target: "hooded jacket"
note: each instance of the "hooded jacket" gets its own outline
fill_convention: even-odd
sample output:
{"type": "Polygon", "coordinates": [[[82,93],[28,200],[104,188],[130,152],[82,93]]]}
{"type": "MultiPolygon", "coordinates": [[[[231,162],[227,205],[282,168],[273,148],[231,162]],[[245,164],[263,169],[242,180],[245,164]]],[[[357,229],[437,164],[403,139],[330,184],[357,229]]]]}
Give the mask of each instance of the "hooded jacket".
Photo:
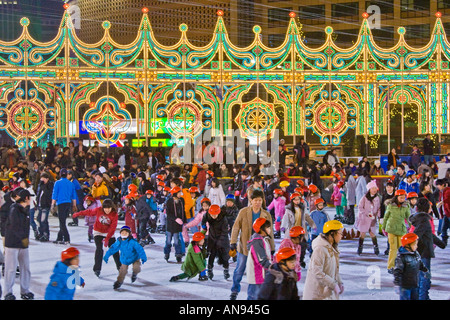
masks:
{"type": "Polygon", "coordinates": [[[394,201],[395,197],[394,198],[386,201],[386,210],[385,215],[383,220],[382,229],[389,233],[399,236],[402,236],[407,233],[407,229],[405,224],[405,220],[407,221],[410,215],[410,209],[409,205],[405,200],[399,207],[394,201]]]}
{"type": "Polygon", "coordinates": [[[414,228],[413,232],[419,237],[418,244],[418,251],[421,257],[426,258],[434,258],[434,245],[438,246],[442,249],[446,247],[445,243],[439,239],[436,235],[433,234],[430,222],[432,223],[432,217],[427,213],[422,212],[414,215],[409,218],[411,223],[414,228]]]}
{"type": "Polygon", "coordinates": [[[118,239],[109,249],[104,256],[104,260],[107,261],[110,256],[120,251],[120,261],[122,265],[131,265],[136,261],[140,259],[144,264],[147,260],[147,256],[142,246],[130,235],[129,237],[124,239],[120,237],[118,239]]]}
{"type": "Polygon", "coordinates": [[[17,203],[13,203],[10,208],[7,218],[5,222],[4,237],[4,243],[5,247],[12,248],[17,248],[24,249],[28,248],[29,242],[30,219],[29,212],[29,208],[26,208],[21,205],[17,203]]]}
{"type": "Polygon", "coordinates": [[[281,269],[281,268],[277,262],[269,267],[268,271],[259,292],[258,296],[258,300],[299,300],[297,285],[297,274],[293,271],[287,272],[281,269]]]}
{"type": "Polygon", "coordinates": [[[411,252],[404,247],[400,247],[395,261],[395,265],[393,273],[394,277],[394,284],[401,287],[406,289],[417,288],[419,285],[419,277],[420,271],[428,272],[428,270],[422,261],[420,255],[417,251],[411,252]]]}
{"type": "Polygon", "coordinates": [[[251,238],[247,243],[248,255],[246,266],[247,282],[250,284],[262,284],[264,281],[266,271],[269,267],[271,263],[271,250],[269,241],[270,237],[264,237],[258,233],[254,233],[251,238]]]}
{"type": "Polygon", "coordinates": [[[76,275],[78,271],[77,269],[73,269],[68,266],[62,262],[58,261],[53,269],[53,273],[50,277],[50,281],[46,289],[45,294],[45,300],[73,300],[76,288],[75,284],[79,285],[83,285],[85,281],[83,278],[76,275]],[[68,284],[73,284],[72,286],[68,286],[68,284]]]}

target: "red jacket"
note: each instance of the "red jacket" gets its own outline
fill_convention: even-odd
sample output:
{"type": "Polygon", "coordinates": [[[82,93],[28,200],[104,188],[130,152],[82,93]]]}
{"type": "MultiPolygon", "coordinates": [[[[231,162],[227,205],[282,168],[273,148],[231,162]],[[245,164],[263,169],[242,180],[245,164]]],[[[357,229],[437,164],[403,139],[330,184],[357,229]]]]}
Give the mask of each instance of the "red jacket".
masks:
{"type": "Polygon", "coordinates": [[[443,203],[443,213],[445,216],[450,218],[450,187],[447,187],[441,192],[440,197],[442,197],[443,203]]]}
{"type": "Polygon", "coordinates": [[[105,240],[106,245],[109,241],[109,240],[114,234],[116,230],[118,222],[118,215],[116,211],[112,211],[108,214],[104,213],[103,209],[102,207],[98,207],[94,209],[90,209],[78,212],[72,215],[74,218],[80,216],[96,216],[96,220],[94,224],[94,231],[101,233],[107,233],[105,240]]]}

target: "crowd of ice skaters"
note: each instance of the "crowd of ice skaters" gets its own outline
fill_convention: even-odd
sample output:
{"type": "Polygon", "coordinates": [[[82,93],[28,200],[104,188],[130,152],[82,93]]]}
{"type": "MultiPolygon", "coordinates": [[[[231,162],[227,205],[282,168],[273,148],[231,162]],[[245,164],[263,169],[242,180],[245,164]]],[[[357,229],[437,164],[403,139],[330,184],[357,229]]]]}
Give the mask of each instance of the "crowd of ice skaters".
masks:
{"type": "MultiPolygon", "coordinates": [[[[88,226],[86,238],[96,247],[92,270],[99,277],[104,262],[112,256],[119,274],[112,288],[120,288],[131,265],[133,283],[147,259],[144,247],[155,243],[151,235],[156,232],[165,234],[164,259],[170,261],[173,246],[176,261],[181,265],[181,273],[168,278],[171,282],[198,277],[198,282],[215,278],[214,264],[223,266],[223,278],[232,280],[230,300],[235,300],[241,290],[240,284],[245,273],[248,286],[247,299],[338,299],[345,289],[339,273],[339,242],[343,239],[359,238],[356,254],[363,253],[365,236],[369,235],[375,255],[379,255],[378,240],[388,241],[388,248],[384,254],[388,255],[387,272],[393,275],[395,289],[401,299],[429,299],[431,262],[435,246],[445,248],[448,237],[450,210],[450,190],[446,179],[434,179],[433,168],[419,174],[399,163],[393,176],[384,183],[371,177],[372,164],[359,162],[356,166],[338,161],[331,165],[311,162],[292,165],[272,175],[260,176],[260,166],[228,164],[174,165],[157,160],[151,151],[120,150],[119,158],[101,154],[98,150],[75,149],[73,145],[55,153],[53,162],[32,155],[11,165],[3,164],[0,180],[3,184],[1,199],[1,232],[4,250],[0,255],[3,279],[3,299],[14,300],[13,289],[16,273],[20,274],[20,295],[22,299],[33,299],[34,295],[29,290],[31,276],[28,246],[31,228],[37,241],[68,245],[55,266],[45,293],[45,299],[74,299],[75,289],[68,280],[78,269],[80,251],[71,245],[68,225],[75,227],[82,223],[88,226]],[[297,284],[306,265],[304,259],[308,251],[310,258],[303,293],[298,293],[297,284]],[[59,233],[50,235],[48,218],[51,213],[59,218],[59,233]],[[95,159],[90,165],[79,167],[81,152],[92,155],[95,159]],[[333,206],[337,212],[332,220],[324,210],[326,206],[333,206]],[[124,221],[119,238],[115,237],[119,219],[124,221]],[[293,169],[302,178],[293,178],[288,175],[293,169]],[[230,271],[230,262],[236,262],[232,275],[230,271]],[[437,231],[434,222],[435,218],[439,221],[437,231]],[[282,242],[276,247],[276,238],[282,242]]],[[[85,286],[83,278],[78,285],[85,286]]]]}

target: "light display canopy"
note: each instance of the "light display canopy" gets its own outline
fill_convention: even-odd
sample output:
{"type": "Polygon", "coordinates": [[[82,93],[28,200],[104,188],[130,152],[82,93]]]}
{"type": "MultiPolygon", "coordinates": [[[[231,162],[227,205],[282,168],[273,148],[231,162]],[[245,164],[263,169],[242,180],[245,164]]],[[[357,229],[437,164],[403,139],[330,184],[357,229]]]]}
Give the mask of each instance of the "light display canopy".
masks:
{"type": "Polygon", "coordinates": [[[223,20],[223,10],[217,12],[217,22],[209,43],[202,47],[192,45],[187,36],[188,25],[180,24],[180,40],[170,46],[164,46],[157,41],[148,16],[149,9],[143,8],[141,22],[135,40],[125,45],[115,42],[110,35],[111,22],[103,21],[104,37],[95,44],[85,43],[77,36],[68,11],[69,6],[65,5],[65,12],[55,38],[48,42],[38,42],[28,32],[30,21],[25,17],[20,20],[23,30],[19,38],[10,42],[0,41],[0,130],[5,130],[20,147],[29,146],[31,141],[43,138],[47,131],[54,131],[54,138],[73,139],[80,136],[79,126],[70,127],[70,123],[82,123],[91,136],[105,145],[114,144],[125,137],[133,121],[137,124],[134,137],[138,139],[155,137],[162,128],[174,139],[193,139],[207,129],[218,130],[226,135],[234,129],[239,131],[242,136],[260,141],[271,137],[277,128],[286,136],[305,136],[308,129],[318,136],[323,145],[339,145],[344,134],[351,130],[356,135],[368,137],[389,134],[389,105],[409,105],[417,108],[418,134],[449,134],[449,103],[450,47],[438,12],[428,45],[420,48],[409,46],[405,40],[405,27],[398,28],[399,40],[392,48],[381,48],[374,40],[365,13],[356,42],[349,48],[341,48],[334,43],[332,27],[325,27],[326,39],[322,46],[315,48],[308,47],[305,43],[295,13],[291,13],[284,41],[279,47],[272,48],[265,45],[260,36],[263,31],[259,25],[253,28],[254,40],[248,47],[238,47],[232,43],[223,20]],[[90,96],[101,91],[103,96],[94,100],[90,96]]]}

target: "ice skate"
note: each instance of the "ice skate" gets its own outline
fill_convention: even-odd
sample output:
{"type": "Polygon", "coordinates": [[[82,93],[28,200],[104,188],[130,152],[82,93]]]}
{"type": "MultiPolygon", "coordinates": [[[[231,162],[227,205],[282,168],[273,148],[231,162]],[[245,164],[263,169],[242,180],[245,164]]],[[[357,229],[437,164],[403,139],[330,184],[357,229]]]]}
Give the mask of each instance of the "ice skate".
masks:
{"type": "Polygon", "coordinates": [[[29,292],[25,294],[21,294],[21,299],[26,300],[34,300],[34,294],[30,292],[29,292]]]}
{"type": "Polygon", "coordinates": [[[114,281],[113,288],[115,290],[116,290],[120,288],[122,284],[121,282],[116,281],[115,283],[114,281]]]}

